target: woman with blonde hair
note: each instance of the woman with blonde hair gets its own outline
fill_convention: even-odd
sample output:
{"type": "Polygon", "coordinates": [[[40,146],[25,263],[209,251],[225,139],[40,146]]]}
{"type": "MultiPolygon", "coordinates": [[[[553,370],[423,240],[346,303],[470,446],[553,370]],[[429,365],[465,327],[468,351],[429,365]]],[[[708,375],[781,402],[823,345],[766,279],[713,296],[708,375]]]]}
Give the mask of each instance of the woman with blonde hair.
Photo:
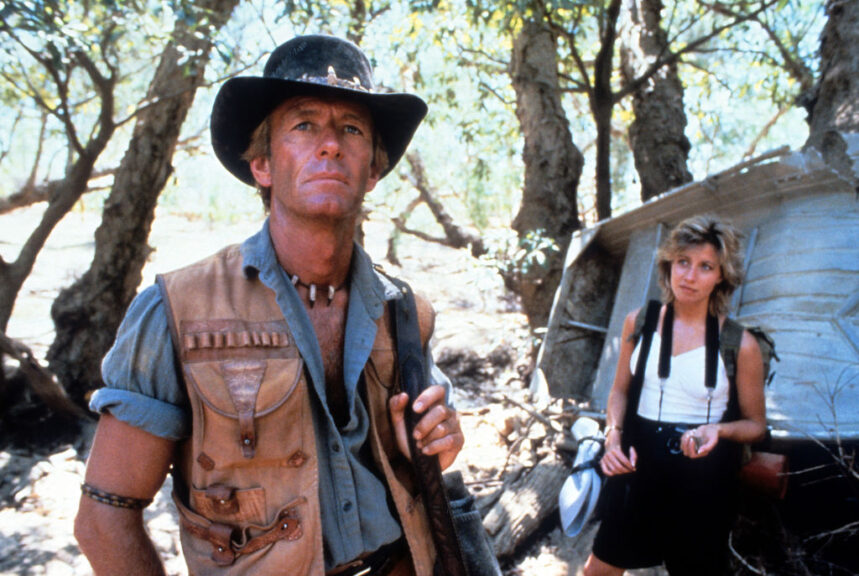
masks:
{"type": "Polygon", "coordinates": [[[584,571],[586,576],[619,575],[625,570],[664,564],[670,575],[722,575],[727,567],[727,540],[736,512],[736,475],[741,444],[762,440],[766,432],[762,357],[755,337],[744,331],[739,347],[735,383],[729,382],[719,351],[719,334],[729,307],[731,296],[742,280],[743,271],[739,231],[710,215],[690,218],[677,225],[658,252],[658,271],[663,294],[661,307],[652,307],[651,336],[643,339],[638,309],[629,313],[625,320],[617,372],[607,403],[604,454],[599,465],[607,478],[601,501],[602,522],[584,571]]]}

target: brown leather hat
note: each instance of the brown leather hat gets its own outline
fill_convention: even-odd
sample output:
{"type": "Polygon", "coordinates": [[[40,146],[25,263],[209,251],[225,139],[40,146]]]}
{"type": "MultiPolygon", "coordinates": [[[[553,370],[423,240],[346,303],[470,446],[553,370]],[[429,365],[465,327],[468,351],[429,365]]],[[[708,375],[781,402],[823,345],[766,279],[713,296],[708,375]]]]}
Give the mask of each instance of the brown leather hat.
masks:
{"type": "Polygon", "coordinates": [[[219,160],[237,178],[250,185],[255,184],[249,165],[241,156],[248,148],[253,131],[283,101],[294,96],[319,95],[336,96],[361,102],[369,108],[374,122],[374,127],[381,137],[390,162],[381,176],[386,175],[402,157],[415,131],[427,112],[426,103],[417,96],[404,93],[386,93],[376,92],[368,59],[354,43],[335,37],[322,35],[309,35],[296,37],[279,46],[268,59],[262,77],[235,77],[224,83],[217,94],[213,107],[210,127],[213,148],[219,160]]]}

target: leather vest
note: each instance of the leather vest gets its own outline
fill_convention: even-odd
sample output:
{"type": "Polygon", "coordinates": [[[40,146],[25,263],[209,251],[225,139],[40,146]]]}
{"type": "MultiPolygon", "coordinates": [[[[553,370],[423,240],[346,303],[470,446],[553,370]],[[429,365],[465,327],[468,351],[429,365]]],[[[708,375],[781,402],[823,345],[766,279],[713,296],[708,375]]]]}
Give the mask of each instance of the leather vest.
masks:
{"type": "MultiPolygon", "coordinates": [[[[274,292],[253,276],[246,276],[238,244],[196,264],[158,277],[191,408],[193,434],[179,446],[174,471],[174,497],[180,516],[180,532],[184,555],[191,575],[261,575],[278,574],[323,576],[324,570],[316,443],[309,387],[302,360],[292,334],[276,302],[274,292]]],[[[387,399],[399,389],[387,310],[381,319],[371,355],[364,369],[370,425],[368,439],[375,464],[386,481],[413,560],[416,576],[431,576],[436,554],[424,505],[416,490],[411,464],[398,453],[388,413],[387,399]]],[[[422,341],[426,343],[433,330],[433,312],[428,302],[418,299],[422,341]]]]}

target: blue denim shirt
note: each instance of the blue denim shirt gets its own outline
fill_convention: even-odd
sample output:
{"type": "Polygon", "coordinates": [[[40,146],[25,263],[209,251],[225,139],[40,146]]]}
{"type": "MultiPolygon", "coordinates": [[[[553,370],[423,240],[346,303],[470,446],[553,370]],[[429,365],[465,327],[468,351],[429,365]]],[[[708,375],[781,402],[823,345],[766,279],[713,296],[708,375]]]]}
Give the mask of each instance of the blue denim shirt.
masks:
{"type": "MultiPolygon", "coordinates": [[[[356,389],[375,340],[377,319],[382,316],[386,300],[401,297],[395,286],[374,270],[367,254],[356,245],[351,267],[350,298],[347,312],[344,361],[344,380],[350,419],[344,428],[338,429],[327,407],[323,363],[315,332],[300,298],[277,261],[266,221],[261,231],[244,242],[241,248],[246,273],[258,274],[261,281],[275,292],[277,302],[294,336],[311,384],[320,474],[320,498],[326,569],[330,569],[399,538],[402,531],[388,506],[386,487],[373,472],[368,451],[363,450],[369,427],[369,413],[356,389]]],[[[119,329],[115,343],[104,359],[102,370],[105,387],[97,391],[91,399],[90,408],[97,412],[110,412],[114,417],[157,436],[175,440],[187,438],[191,432],[191,419],[185,386],[179,377],[181,370],[175,361],[165,309],[158,286],[150,286],[141,292],[132,303],[119,329]]],[[[450,382],[433,363],[431,355],[427,350],[430,383],[446,386],[450,402],[450,382]]]]}

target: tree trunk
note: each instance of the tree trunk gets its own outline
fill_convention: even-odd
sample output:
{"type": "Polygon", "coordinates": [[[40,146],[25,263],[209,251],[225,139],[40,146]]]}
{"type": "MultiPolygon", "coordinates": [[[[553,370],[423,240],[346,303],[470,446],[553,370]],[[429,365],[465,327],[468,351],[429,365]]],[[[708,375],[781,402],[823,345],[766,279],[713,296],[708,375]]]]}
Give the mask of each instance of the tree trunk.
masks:
{"type": "Polygon", "coordinates": [[[596,127],[596,203],[598,220],[603,220],[611,217],[612,194],[611,175],[611,124],[614,102],[614,96],[611,83],[614,69],[613,55],[615,42],[617,35],[617,23],[620,11],[621,0],[612,0],[604,13],[600,38],[600,49],[595,60],[593,90],[590,96],[590,104],[596,127]]]}
{"type": "Polygon", "coordinates": [[[841,174],[856,183],[859,176],[855,172],[847,152],[847,145],[843,136],[848,133],[859,134],[859,1],[827,0],[828,21],[821,36],[820,56],[821,60],[820,70],[821,74],[812,96],[806,103],[810,133],[806,145],[817,148],[823,155],[827,162],[841,174]]]}
{"type": "Polygon", "coordinates": [[[359,46],[363,39],[367,24],[367,7],[364,0],[354,0],[349,7],[350,14],[347,35],[347,39],[359,46]]]}
{"type": "MultiPolygon", "coordinates": [[[[670,189],[692,181],[692,175],[686,167],[690,143],[685,135],[686,117],[683,102],[683,86],[678,75],[676,60],[666,65],[635,91],[632,100],[635,119],[630,127],[629,136],[636,167],[641,183],[641,200],[645,201],[670,189]]],[[[669,49],[666,35],[661,26],[662,0],[624,0],[626,21],[622,27],[621,70],[624,81],[627,85],[646,72],[669,49]]]]}
{"type": "Polygon", "coordinates": [[[525,168],[525,180],[521,207],[512,224],[522,242],[531,232],[550,238],[557,244],[558,251],[548,254],[544,265],[531,267],[507,282],[521,297],[524,310],[532,327],[543,327],[547,321],[555,291],[560,279],[564,257],[572,232],[580,228],[577,204],[577,188],[583,165],[583,157],[573,142],[562,106],[556,59],[557,51],[555,39],[547,27],[536,22],[527,22],[514,43],[510,72],[517,99],[517,113],[524,139],[523,157],[525,168]]]}
{"type": "Polygon", "coordinates": [[[564,304],[555,309],[557,320],[553,320],[544,339],[541,368],[549,385],[549,392],[553,398],[574,398],[578,400],[589,400],[605,339],[605,332],[593,328],[607,328],[614,303],[622,263],[593,241],[576,259],[575,265],[565,270],[566,277],[562,279],[563,285],[559,291],[560,302],[564,304]]]}
{"type": "Polygon", "coordinates": [[[195,5],[198,15],[195,26],[189,27],[186,19],[177,20],[171,41],[164,50],[149,89],[148,97],[154,104],[139,113],[129,147],[116,174],[112,190],[104,206],[103,219],[95,235],[96,247],[93,261],[88,271],[74,284],[61,292],[53,304],[52,315],[56,328],[56,337],[48,353],[50,368],[64,384],[72,397],[81,402],[87,393],[101,385],[100,362],[112,343],[121,320],[141,280],[141,271],[151,250],[147,242],[158,198],[172,169],[171,162],[182,124],[193,101],[196,89],[202,84],[212,45],[210,40],[229,18],[237,0],[209,0],[195,5]]]}

